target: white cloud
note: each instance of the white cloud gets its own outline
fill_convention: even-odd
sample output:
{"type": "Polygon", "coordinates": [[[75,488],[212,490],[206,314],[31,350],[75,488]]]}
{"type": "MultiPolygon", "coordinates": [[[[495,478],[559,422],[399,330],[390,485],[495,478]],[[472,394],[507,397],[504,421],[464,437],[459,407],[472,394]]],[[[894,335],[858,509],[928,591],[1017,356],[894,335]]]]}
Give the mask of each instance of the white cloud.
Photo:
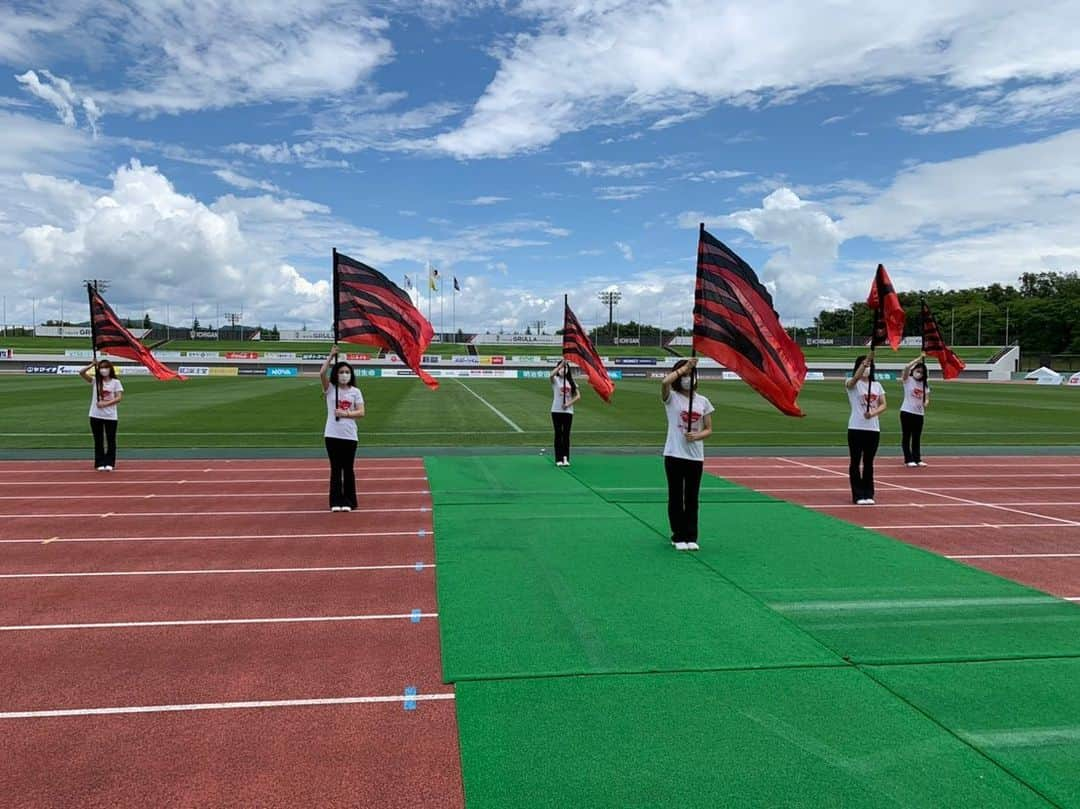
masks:
{"type": "Polygon", "coordinates": [[[987,91],[976,94],[973,102],[947,102],[925,113],[902,115],[897,120],[902,127],[924,134],[951,132],[975,126],[1031,126],[1045,123],[1050,120],[1075,116],[1080,110],[1080,75],[1061,81],[1033,83],[1007,92],[987,91]]]}
{"type": "Polygon", "coordinates": [[[833,84],[871,89],[909,81],[931,82],[965,91],[1022,82],[1055,80],[1080,73],[1080,50],[1066,33],[1080,29],[1080,5],[1073,0],[1051,0],[1038,4],[1009,0],[918,0],[903,4],[880,0],[861,3],[807,3],[796,0],[743,0],[720,5],[710,0],[687,0],[667,5],[638,0],[587,5],[569,0],[526,4],[522,8],[538,17],[538,33],[519,35],[499,57],[499,69],[461,127],[436,137],[434,146],[459,158],[502,157],[543,148],[564,134],[602,124],[636,121],[644,114],[659,113],[663,122],[718,103],[746,106],[788,102],[809,91],[833,84]]]}
{"type": "Polygon", "coordinates": [[[693,182],[713,182],[749,176],[750,172],[738,170],[707,170],[684,175],[683,179],[693,182]]]}
{"type": "Polygon", "coordinates": [[[268,181],[253,179],[236,172],[230,169],[221,169],[214,172],[222,181],[237,188],[244,190],[249,190],[256,189],[266,191],[273,193],[282,193],[280,188],[268,181]]]}
{"type": "Polygon", "coordinates": [[[624,242],[620,241],[615,241],[615,246],[628,262],[632,262],[634,259],[632,248],[624,242]]]}
{"type": "Polygon", "coordinates": [[[636,199],[653,190],[654,186],[645,184],[647,185],[604,186],[595,189],[598,198],[605,200],[611,200],[620,201],[636,199]]]}
{"type": "Polygon", "coordinates": [[[471,206],[491,206],[508,200],[508,198],[499,196],[479,196],[462,203],[471,206]]]}

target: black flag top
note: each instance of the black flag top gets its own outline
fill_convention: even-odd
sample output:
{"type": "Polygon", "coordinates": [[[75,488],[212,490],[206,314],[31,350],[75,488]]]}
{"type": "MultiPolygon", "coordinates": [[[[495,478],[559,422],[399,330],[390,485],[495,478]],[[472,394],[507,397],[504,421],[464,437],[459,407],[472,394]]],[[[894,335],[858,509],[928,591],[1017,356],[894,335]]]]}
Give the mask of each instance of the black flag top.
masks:
{"type": "Polygon", "coordinates": [[[137,361],[148,369],[159,380],[179,379],[185,381],[185,377],[170,369],[154,357],[150,349],[142,344],[128,329],[124,327],[112,309],[92,284],[87,284],[93,350],[137,361]]]}
{"type": "Polygon", "coordinates": [[[434,337],[433,328],[413,304],[409,295],[378,271],[335,250],[333,254],[334,333],[336,341],[378,346],[395,353],[429,388],[438,389],[438,382],[421,368],[422,356],[434,337]]]}
{"type": "Polygon", "coordinates": [[[564,300],[563,358],[576,364],[586,373],[589,383],[605,402],[610,403],[615,386],[584,329],[569,306],[568,301],[564,300]]]}
{"type": "Polygon", "coordinates": [[[956,378],[967,365],[945,344],[935,319],[925,300],[923,300],[921,309],[923,327],[922,346],[923,352],[938,359],[944,380],[956,378]]]}
{"type": "Polygon", "coordinates": [[[748,264],[729,248],[706,231],[702,224],[699,242],[694,314],[693,349],[734,371],[748,384],[783,413],[794,416],[804,416],[796,401],[807,372],[804,355],[782,326],[774,309],[772,297],[748,264]]]}

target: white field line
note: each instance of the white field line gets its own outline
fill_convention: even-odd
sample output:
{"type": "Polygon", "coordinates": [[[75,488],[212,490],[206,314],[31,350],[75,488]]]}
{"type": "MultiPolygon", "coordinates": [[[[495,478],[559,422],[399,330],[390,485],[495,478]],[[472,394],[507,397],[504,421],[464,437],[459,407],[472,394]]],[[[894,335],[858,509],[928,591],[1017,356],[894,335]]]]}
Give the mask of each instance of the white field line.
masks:
{"type": "Polygon", "coordinates": [[[436,567],[432,564],[418,562],[411,564],[357,566],[276,568],[168,570],[70,572],[5,574],[0,574],[0,579],[76,578],[89,577],[158,576],[226,574],[280,574],[297,573],[402,570],[420,571],[436,567]]]}
{"type": "Polygon", "coordinates": [[[482,403],[486,406],[515,431],[522,434],[525,431],[485,399],[459,380],[456,380],[462,387],[482,403]]]}
{"type": "MultiPolygon", "coordinates": [[[[325,488],[313,491],[283,492],[211,493],[186,493],[108,494],[64,495],[61,499],[66,501],[84,499],[100,501],[104,498],[109,500],[126,499],[188,499],[247,498],[256,497],[266,499],[285,497],[309,497],[326,495],[325,488]]],[[[358,489],[358,494],[362,496],[380,495],[378,496],[431,495],[428,489],[415,490],[387,490],[383,491],[358,489]]],[[[42,500],[54,502],[58,499],[55,495],[0,495],[0,501],[8,500],[29,501],[42,500]]]]}
{"type": "Polygon", "coordinates": [[[1044,606],[1055,603],[1056,598],[1049,595],[1039,596],[951,598],[913,599],[892,599],[843,601],[770,602],[769,606],[783,612],[850,611],[897,611],[983,607],[1044,606]]]}
{"type": "Polygon", "coordinates": [[[407,613],[401,614],[329,616],[266,618],[185,620],[86,623],[66,624],[18,625],[0,626],[0,632],[52,630],[105,629],[128,628],[228,625],[292,623],[346,622],[376,620],[412,620],[416,618],[436,618],[438,613],[407,613]]]}
{"type": "Polygon", "coordinates": [[[75,537],[63,538],[59,536],[48,538],[37,537],[27,538],[0,539],[0,544],[38,544],[69,543],[128,542],[226,541],[268,541],[284,539],[293,540],[315,540],[368,537],[434,537],[434,531],[422,529],[415,529],[408,531],[369,532],[332,532],[265,534],[232,534],[160,536],[94,537],[75,537]]]}
{"type": "MultiPolygon", "coordinates": [[[[61,484],[65,487],[74,486],[99,486],[113,488],[118,484],[125,485],[189,485],[220,486],[224,484],[258,484],[262,486],[289,483],[317,483],[325,485],[327,476],[290,478],[216,478],[199,480],[190,478],[142,480],[130,479],[115,473],[98,475],[95,480],[65,481],[61,484]]],[[[426,476],[401,477],[368,477],[356,476],[356,483],[395,481],[427,481],[426,476]]],[[[0,486],[43,486],[54,482],[51,478],[31,481],[0,481],[0,486]]]]}
{"type": "Polygon", "coordinates": [[[182,704],[71,709],[0,712],[0,719],[22,719],[154,713],[196,711],[345,705],[383,703],[396,703],[447,700],[453,700],[456,696],[451,692],[427,694],[304,699],[182,704]]]}
{"type": "MultiPolygon", "coordinates": [[[[328,510],[324,508],[312,510],[270,510],[248,511],[212,511],[190,512],[124,512],[120,511],[81,513],[2,514],[0,518],[18,519],[52,519],[110,517],[183,517],[210,516],[268,516],[327,514],[328,510]]],[[[429,513],[431,508],[421,507],[419,508],[389,508],[353,509],[351,514],[366,513],[401,513],[412,512],[429,513]]],[[[349,519],[346,515],[341,519],[349,519]]]]}
{"type": "Polygon", "coordinates": [[[948,555],[945,558],[957,560],[978,559],[1038,559],[1075,558],[1080,557],[1080,553],[1015,553],[1011,554],[970,554],[948,555]]]}
{"type": "MultiPolygon", "coordinates": [[[[882,485],[928,496],[935,496],[956,501],[970,505],[1000,510],[1046,521],[1051,521],[1069,525],[1080,526],[1080,522],[1010,507],[993,505],[983,502],[943,494],[926,490],[883,481],[882,485]]],[[[804,463],[790,459],[784,458],[787,462],[820,471],[833,472],[825,468],[804,463]]],[[[847,476],[842,472],[836,472],[835,474],[847,476]]]]}
{"type": "Polygon", "coordinates": [[[967,529],[984,528],[991,529],[1032,528],[1036,527],[1066,529],[1080,527],[1080,523],[1059,523],[1055,522],[998,524],[982,522],[983,523],[970,523],[960,524],[956,523],[936,524],[911,524],[863,525],[864,528],[885,532],[902,529],[967,529]]]}
{"type": "MultiPolygon", "coordinates": [[[[967,506],[961,503],[923,503],[911,502],[909,503],[893,503],[877,504],[874,509],[893,508],[962,508],[967,506]]],[[[999,506],[1080,506],[1080,501],[1034,501],[1030,502],[1003,502],[993,504],[999,506]]],[[[858,509],[865,508],[854,504],[810,504],[803,507],[814,509],[858,509]]]]}

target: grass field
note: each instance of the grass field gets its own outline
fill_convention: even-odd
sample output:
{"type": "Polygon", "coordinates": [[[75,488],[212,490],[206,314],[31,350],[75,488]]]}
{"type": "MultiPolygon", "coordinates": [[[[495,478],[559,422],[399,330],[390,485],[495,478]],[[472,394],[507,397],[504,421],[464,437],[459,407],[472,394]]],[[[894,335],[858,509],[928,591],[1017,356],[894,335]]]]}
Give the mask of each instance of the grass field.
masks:
{"type": "MultiPolygon", "coordinates": [[[[316,378],[216,378],[164,383],[143,376],[125,379],[126,395],[121,407],[120,448],[213,448],[306,449],[320,453],[324,410],[316,378]]],[[[380,379],[361,383],[369,414],[360,424],[362,448],[546,448],[550,438],[550,389],[545,380],[445,380],[435,393],[413,380],[380,379]]],[[[936,385],[923,443],[931,453],[933,447],[1080,446],[1080,390],[1020,385],[953,382],[936,385]]],[[[710,446],[715,452],[725,447],[844,447],[849,405],[838,381],[807,382],[799,401],[807,414],[803,420],[784,417],[742,383],[705,382],[701,389],[717,407],[710,446]]],[[[0,452],[42,449],[85,449],[88,445],[88,386],[76,377],[32,377],[0,376],[0,452]]],[[[663,445],[665,425],[655,380],[619,381],[613,406],[604,405],[587,386],[577,409],[572,438],[576,447],[658,449],[663,445]]],[[[901,402],[899,383],[885,382],[891,410],[883,417],[883,453],[899,443],[898,409],[901,402]]]]}
{"type": "MultiPolygon", "coordinates": [[[[305,342],[270,342],[195,340],[172,340],[158,348],[163,351],[219,351],[321,353],[330,347],[325,343],[305,342]]],[[[22,353],[61,354],[67,349],[87,350],[91,347],[87,338],[55,338],[9,337],[0,339],[0,348],[12,348],[22,353]]],[[[561,345],[508,344],[477,346],[480,355],[533,356],[555,357],[561,353],[561,345]]],[[[866,350],[862,347],[852,348],[845,347],[809,346],[802,349],[809,362],[847,362],[866,350]]],[[[672,356],[659,346],[598,346],[598,352],[604,356],[672,356]]],[[[986,362],[1000,350],[999,346],[961,346],[954,349],[967,363],[986,362]]],[[[903,348],[896,352],[888,351],[880,352],[880,362],[906,362],[918,355],[918,348],[903,348]]],[[[466,345],[448,343],[431,345],[427,353],[447,356],[468,354],[466,345]]],[[[347,345],[346,350],[360,353],[376,351],[370,347],[347,345]]],[[[690,356],[689,347],[682,346],[675,349],[679,354],[690,356]]]]}

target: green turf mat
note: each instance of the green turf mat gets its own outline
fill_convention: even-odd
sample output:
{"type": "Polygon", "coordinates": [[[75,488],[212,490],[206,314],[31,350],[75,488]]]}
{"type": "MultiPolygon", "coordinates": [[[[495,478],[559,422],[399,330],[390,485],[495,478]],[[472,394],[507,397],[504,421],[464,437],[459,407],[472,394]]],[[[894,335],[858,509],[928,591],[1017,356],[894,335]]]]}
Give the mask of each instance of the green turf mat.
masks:
{"type": "Polygon", "coordinates": [[[1059,805],[1080,808],[1080,659],[1067,659],[876,667],[867,670],[878,680],[1059,805]]]}
{"type": "MultiPolygon", "coordinates": [[[[651,456],[626,457],[614,463],[609,457],[593,455],[575,456],[570,470],[571,474],[606,500],[615,503],[667,503],[667,488],[663,457],[658,454],[651,456]]],[[[764,494],[706,473],[701,481],[700,502],[781,502],[764,494]]]]}
{"type": "Polygon", "coordinates": [[[424,459],[434,505],[486,505],[496,503],[518,502],[538,504],[545,502],[565,503],[576,500],[592,502],[597,500],[597,496],[562,468],[555,467],[552,458],[537,456],[476,456],[472,457],[429,457],[424,459]]]}
{"type": "Polygon", "coordinates": [[[608,807],[613,809],[751,807],[1049,807],[1031,790],[855,669],[809,669],[558,678],[459,683],[456,698],[466,799],[469,809],[608,807]]]}
{"type": "Polygon", "coordinates": [[[667,540],[611,504],[597,501],[542,505],[438,506],[434,513],[444,677],[449,681],[473,678],[603,672],[840,664],[839,659],[781,617],[728,583],[688,555],[675,553],[667,540]]]}
{"type": "MultiPolygon", "coordinates": [[[[700,514],[702,552],[696,558],[767,603],[841,655],[861,663],[911,662],[1080,655],[1080,607],[831,517],[795,505],[703,504],[700,514]]],[[[630,504],[625,509],[658,530],[666,530],[667,519],[664,505],[630,504]]]]}

